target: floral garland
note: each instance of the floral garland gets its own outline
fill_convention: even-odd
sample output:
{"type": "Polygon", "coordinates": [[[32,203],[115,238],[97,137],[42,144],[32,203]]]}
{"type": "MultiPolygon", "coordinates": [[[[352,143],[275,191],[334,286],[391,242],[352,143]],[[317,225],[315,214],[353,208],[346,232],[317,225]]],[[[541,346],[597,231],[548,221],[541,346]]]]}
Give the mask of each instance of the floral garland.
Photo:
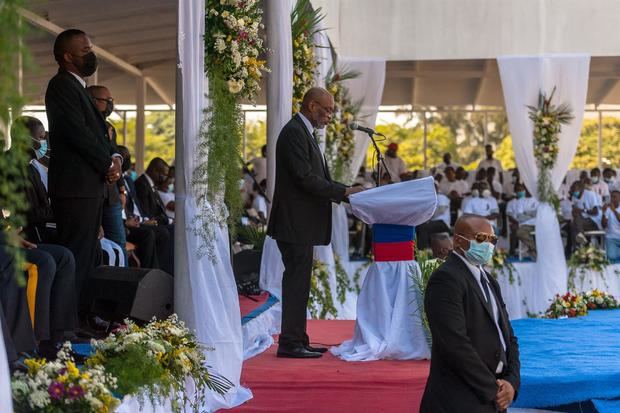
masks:
{"type": "Polygon", "coordinates": [[[335,266],[336,280],[337,284],[336,285],[338,301],[343,305],[346,300],[346,292],[354,292],[355,290],[351,284],[348,274],[342,265],[342,263],[339,256],[334,253],[335,266]]]}
{"type": "Polygon", "coordinates": [[[545,318],[555,318],[553,319],[581,316],[585,316],[588,312],[588,308],[586,302],[581,295],[568,292],[561,296],[557,293],[550,306],[545,313],[545,318]]]}
{"type": "Polygon", "coordinates": [[[344,85],[344,81],[358,77],[360,73],[343,68],[338,68],[335,58],[334,64],[326,81],[326,88],[331,93],[334,98],[335,108],[334,115],[326,128],[326,142],[325,155],[332,175],[335,180],[346,183],[352,179],[352,175],[350,169],[355,147],[354,140],[354,132],[349,128],[349,124],[355,120],[359,112],[360,105],[352,102],[349,93],[348,88],[344,85]]]}
{"type": "Polygon", "coordinates": [[[539,174],[537,185],[537,198],[542,202],[547,202],[557,210],[559,209],[559,199],[551,183],[550,172],[556,163],[559,151],[559,135],[561,131],[561,126],[569,123],[574,117],[568,104],[564,103],[557,106],[550,104],[556,89],[555,86],[548,99],[543,92],[539,92],[538,102],[537,106],[528,106],[529,112],[529,118],[534,122],[534,154],[537,164],[539,174]]]}
{"type": "Polygon", "coordinates": [[[52,412],[71,412],[90,413],[113,412],[120,402],[112,393],[116,388],[116,380],[112,375],[108,374],[102,366],[89,366],[79,371],[71,355],[71,345],[67,342],[58,354],[57,360],[49,363],[44,359],[26,359],[24,363],[27,367],[27,372],[16,371],[12,380],[12,391],[15,413],[52,412]]]}
{"type": "Polygon", "coordinates": [[[614,296],[598,289],[594,289],[583,293],[582,297],[586,304],[589,310],[606,309],[614,309],[619,307],[618,301],[616,300],[614,296]]]}
{"type": "Polygon", "coordinates": [[[508,252],[505,250],[499,250],[499,249],[495,251],[489,266],[487,268],[492,277],[493,276],[496,280],[501,272],[507,272],[508,278],[510,285],[513,285],[515,281],[515,272],[517,273],[517,277],[518,285],[521,286],[522,282],[519,274],[516,270],[512,262],[508,261],[508,252]]]}
{"type": "Polygon", "coordinates": [[[329,272],[326,264],[314,259],[312,271],[310,295],[308,303],[309,310],[312,318],[325,319],[330,315],[334,318],[337,316],[337,311],[334,305],[329,279],[329,272]]]}
{"type": "Polygon", "coordinates": [[[419,250],[417,253],[416,260],[420,269],[419,273],[415,267],[411,267],[409,274],[412,281],[412,287],[418,299],[418,307],[415,312],[420,314],[421,322],[427,342],[430,348],[432,344],[432,339],[429,322],[424,307],[424,298],[428,282],[431,276],[440,265],[443,264],[444,260],[432,257],[432,253],[427,250],[419,250]]]}
{"type": "Polygon", "coordinates": [[[605,277],[605,270],[610,264],[605,251],[590,245],[585,245],[574,251],[574,252],[567,262],[569,270],[568,279],[568,284],[569,290],[574,291],[576,290],[576,285],[575,280],[577,273],[579,273],[581,286],[582,286],[588,271],[594,271],[600,274],[607,288],[607,283],[605,277]]]}
{"type": "Polygon", "coordinates": [[[326,17],[321,12],[321,8],[313,9],[309,0],[298,0],[294,9],[291,15],[291,21],[293,44],[293,88],[292,109],[293,115],[299,111],[303,97],[307,90],[314,86],[315,82],[316,69],[319,63],[315,56],[315,45],[313,37],[318,31],[318,25],[326,17]]]}
{"type": "Polygon", "coordinates": [[[26,24],[22,24],[19,9],[24,6],[24,0],[4,0],[0,5],[0,183],[0,219],[2,223],[0,231],[6,230],[6,245],[8,255],[14,258],[15,262],[16,275],[19,281],[24,282],[22,274],[19,270],[24,262],[23,252],[19,245],[17,229],[25,226],[25,213],[27,209],[27,203],[25,193],[28,159],[27,150],[31,145],[31,140],[28,132],[23,125],[15,125],[11,128],[11,122],[21,110],[24,100],[17,89],[18,79],[17,61],[20,54],[25,67],[30,63],[30,56],[23,43],[17,40],[24,37],[26,24]],[[10,211],[8,215],[3,218],[2,210],[10,211]],[[9,146],[10,141],[11,152],[4,152],[9,146]]]}
{"type": "MultiPolygon", "coordinates": [[[[243,117],[239,101],[243,98],[253,101],[259,91],[262,74],[268,70],[259,56],[264,55],[266,51],[259,33],[264,27],[262,23],[262,10],[257,0],[206,0],[205,68],[209,81],[208,95],[210,104],[205,113],[196,153],[196,166],[192,178],[192,190],[197,200],[198,212],[191,229],[203,240],[198,252],[202,256],[206,254],[214,258],[215,225],[223,227],[226,221],[232,224],[237,222],[242,210],[242,204],[238,186],[241,164],[240,147],[243,134],[243,117]]],[[[236,226],[230,225],[232,232],[236,226]]]]}
{"type": "Polygon", "coordinates": [[[166,399],[170,400],[172,410],[176,413],[183,411],[184,406],[190,406],[194,412],[198,413],[204,403],[207,389],[223,394],[233,385],[228,380],[219,376],[209,375],[204,354],[205,349],[197,343],[195,335],[174,314],[164,321],[154,319],[142,328],[129,320],[125,320],[126,327],[117,331],[102,341],[93,341],[92,346],[95,353],[87,362],[88,366],[95,367],[100,366],[118,379],[118,388],[121,394],[138,396],[142,404],[145,395],[154,406],[156,402],[162,403],[166,399]],[[188,399],[185,390],[188,378],[193,382],[194,392],[193,400],[188,399]],[[183,395],[182,400],[178,401],[179,394],[183,395]]]}

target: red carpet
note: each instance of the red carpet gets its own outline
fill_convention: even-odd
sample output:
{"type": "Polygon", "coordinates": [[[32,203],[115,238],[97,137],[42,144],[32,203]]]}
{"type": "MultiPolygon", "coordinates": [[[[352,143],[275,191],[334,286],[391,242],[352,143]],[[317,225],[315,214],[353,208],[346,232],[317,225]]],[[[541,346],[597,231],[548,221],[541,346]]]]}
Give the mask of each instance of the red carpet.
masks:
{"type": "MultiPolygon", "coordinates": [[[[344,362],[327,352],[322,358],[309,360],[281,359],[275,357],[276,346],[274,345],[266,352],[245,362],[240,383],[252,390],[254,398],[244,405],[233,410],[237,412],[308,412],[321,413],[372,412],[406,413],[417,412],[428,374],[429,361],[400,361],[344,362]]],[[[334,345],[352,337],[355,321],[336,321],[310,320],[308,327],[313,344],[334,345]]]]}
{"type": "Polygon", "coordinates": [[[269,297],[269,293],[265,292],[258,296],[250,296],[258,301],[254,301],[246,296],[239,295],[239,302],[240,306],[241,318],[247,315],[266,302],[269,297]]]}

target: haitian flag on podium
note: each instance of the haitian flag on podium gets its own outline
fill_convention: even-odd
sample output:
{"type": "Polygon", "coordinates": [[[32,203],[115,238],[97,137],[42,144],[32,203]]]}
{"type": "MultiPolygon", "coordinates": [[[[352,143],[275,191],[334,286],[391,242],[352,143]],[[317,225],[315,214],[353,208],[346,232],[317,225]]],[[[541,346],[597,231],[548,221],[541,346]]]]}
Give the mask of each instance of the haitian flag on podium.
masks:
{"type": "Polygon", "coordinates": [[[354,215],[366,223],[373,225],[373,250],[375,257],[375,261],[406,261],[414,259],[414,227],[428,221],[435,212],[437,201],[433,177],[419,179],[383,186],[355,194],[350,197],[350,202],[354,215]]]}

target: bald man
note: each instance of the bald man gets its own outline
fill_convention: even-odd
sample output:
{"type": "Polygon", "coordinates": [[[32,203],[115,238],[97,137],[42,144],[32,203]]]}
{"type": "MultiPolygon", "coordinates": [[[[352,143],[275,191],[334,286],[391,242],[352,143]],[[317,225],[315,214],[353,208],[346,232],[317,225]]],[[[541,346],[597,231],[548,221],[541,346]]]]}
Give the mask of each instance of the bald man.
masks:
{"type": "Polygon", "coordinates": [[[101,224],[105,183],[114,183],[120,178],[122,158],[111,145],[105,121],[86,89],[85,79],[97,70],[97,59],[90,39],[82,30],[70,29],[59,34],[55,40],[53,53],[59,68],[58,72],[49,82],[45,98],[46,111],[49,122],[50,148],[52,148],[49,167],[49,194],[58,232],[58,242],[72,251],[75,258],[77,291],[80,295],[80,313],[84,321],[90,309],[85,286],[91,273],[100,260],[98,233],[101,224]]]}
{"type": "Polygon", "coordinates": [[[326,162],[314,133],[316,129],[323,129],[330,120],[334,111],[334,100],[327,90],[320,88],[312,88],[304,96],[300,112],[285,125],[278,138],[276,150],[276,166],[275,189],[267,232],[277,242],[285,268],[282,284],[282,319],[277,356],[295,358],[318,358],[328,349],[310,346],[306,328],[306,318],[313,258],[313,246],[330,244],[331,230],[332,202],[341,202],[351,194],[361,191],[361,187],[350,188],[342,184],[332,181],[326,162]]]}
{"type": "Polygon", "coordinates": [[[430,372],[420,409],[421,413],[456,413],[461,412],[484,413],[504,412],[516,397],[520,382],[520,367],[518,343],[512,329],[498,283],[482,268],[492,257],[496,240],[491,224],[486,218],[475,215],[463,215],[456,221],[453,238],[454,250],[443,264],[432,274],[426,289],[424,304],[432,335],[432,351],[430,372]]]}

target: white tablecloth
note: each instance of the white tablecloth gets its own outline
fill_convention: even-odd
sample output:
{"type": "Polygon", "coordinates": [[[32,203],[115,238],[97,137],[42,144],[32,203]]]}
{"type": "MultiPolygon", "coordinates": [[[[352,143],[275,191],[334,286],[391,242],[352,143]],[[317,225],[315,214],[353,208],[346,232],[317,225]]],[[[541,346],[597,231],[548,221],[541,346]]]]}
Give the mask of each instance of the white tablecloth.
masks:
{"type": "Polygon", "coordinates": [[[331,352],[347,361],[369,361],[383,359],[407,360],[412,359],[429,359],[430,352],[421,323],[418,298],[412,288],[413,284],[410,274],[412,268],[419,274],[419,267],[416,261],[402,261],[400,262],[378,262],[371,265],[365,278],[357,303],[357,319],[353,338],[337,347],[332,347],[331,352]]]}
{"type": "MultiPolygon", "coordinates": [[[[498,277],[498,281],[502,291],[502,295],[506,304],[509,315],[511,319],[516,319],[528,317],[528,313],[542,313],[547,309],[553,297],[549,297],[545,307],[535,307],[531,298],[535,296],[541,278],[545,274],[537,274],[535,263],[514,263],[514,282],[510,284],[508,272],[504,270],[498,277]]],[[[620,265],[617,264],[608,266],[605,272],[604,279],[599,273],[592,271],[588,271],[582,283],[579,273],[576,274],[575,280],[577,291],[582,292],[596,288],[611,294],[616,298],[620,298],[620,276],[616,272],[620,273],[620,265]]],[[[563,294],[567,292],[567,289],[563,291],[557,291],[558,294],[563,294]]]]}

